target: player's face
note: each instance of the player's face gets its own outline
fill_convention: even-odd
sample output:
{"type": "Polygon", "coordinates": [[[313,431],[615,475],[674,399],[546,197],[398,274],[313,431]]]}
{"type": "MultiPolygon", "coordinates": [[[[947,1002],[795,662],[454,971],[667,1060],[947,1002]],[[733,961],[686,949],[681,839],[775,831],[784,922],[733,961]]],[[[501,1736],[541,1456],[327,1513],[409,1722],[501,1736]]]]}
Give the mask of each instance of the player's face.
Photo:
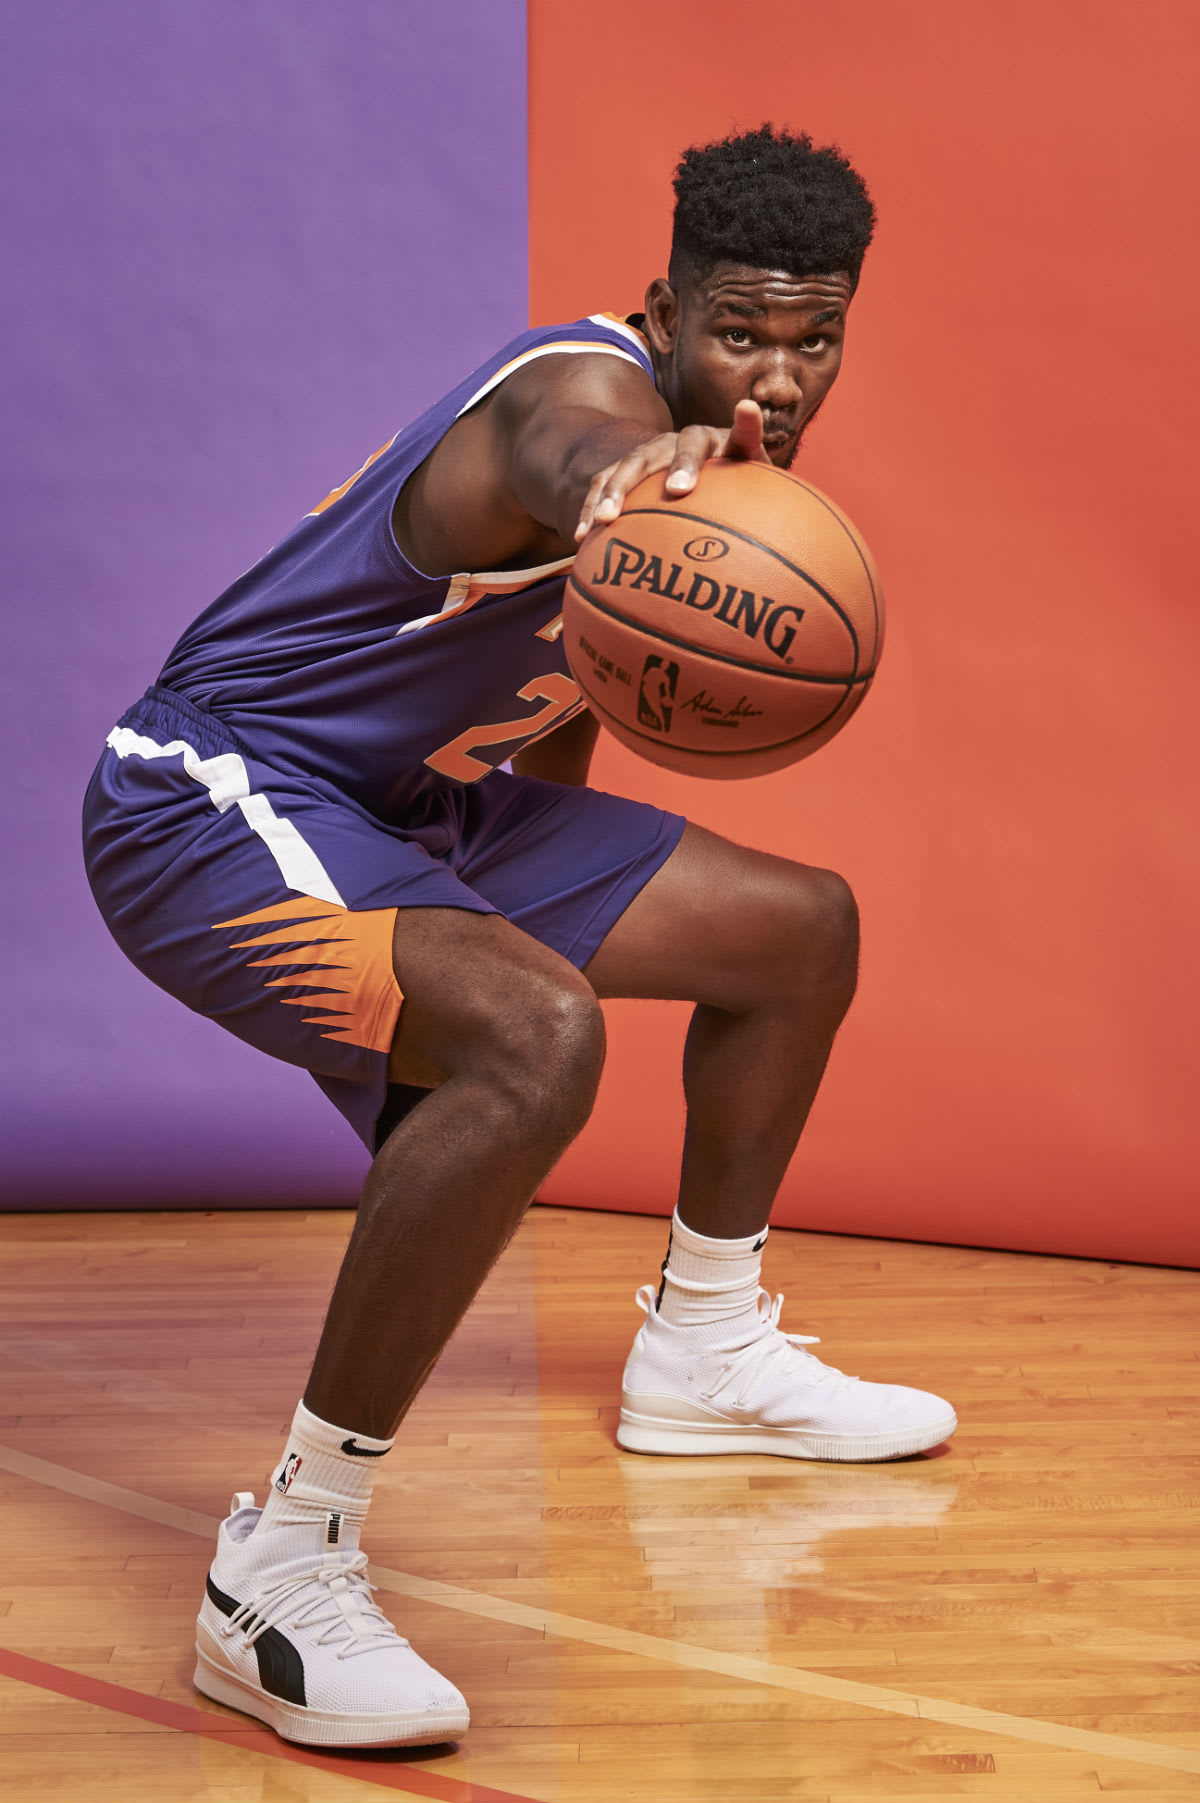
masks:
{"type": "Polygon", "coordinates": [[[852,285],[847,273],[802,277],[726,263],[718,265],[709,277],[676,291],[663,279],[653,283],[647,297],[647,329],[656,353],[659,385],[679,429],[688,424],[731,425],[735,403],[748,397],[764,410],[764,446],[773,464],[786,468],[797,450],[805,427],[820,406],[838,374],[852,285]]]}

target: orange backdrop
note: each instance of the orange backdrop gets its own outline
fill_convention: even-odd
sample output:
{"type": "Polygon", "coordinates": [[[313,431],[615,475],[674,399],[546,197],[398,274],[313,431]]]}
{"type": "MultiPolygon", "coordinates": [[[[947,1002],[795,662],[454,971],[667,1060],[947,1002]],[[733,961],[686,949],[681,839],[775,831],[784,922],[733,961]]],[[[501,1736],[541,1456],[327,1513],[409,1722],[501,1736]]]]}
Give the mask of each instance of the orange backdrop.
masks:
{"type": "MultiPolygon", "coordinates": [[[[844,372],[798,467],[848,508],[881,562],[891,617],[881,675],[865,708],[836,743],[787,773],[746,783],[710,784],[663,774],[603,740],[597,782],[672,807],[729,836],[842,870],[857,890],[864,919],[863,984],[774,1218],[822,1229],[1171,1262],[1200,1263],[1196,924],[1200,871],[1194,818],[1198,610],[1191,554],[1197,397],[1195,193],[1187,190],[1200,156],[1195,0],[913,0],[652,4],[531,0],[531,238],[534,321],[633,307],[667,261],[671,171],[682,147],[770,120],[841,144],[869,179],[882,220],[851,315],[844,372]]],[[[595,1120],[544,1191],[549,1201],[668,1213],[683,1123],[678,1064],[686,1011],[628,1003],[610,1008],[611,1061],[595,1120]]]]}

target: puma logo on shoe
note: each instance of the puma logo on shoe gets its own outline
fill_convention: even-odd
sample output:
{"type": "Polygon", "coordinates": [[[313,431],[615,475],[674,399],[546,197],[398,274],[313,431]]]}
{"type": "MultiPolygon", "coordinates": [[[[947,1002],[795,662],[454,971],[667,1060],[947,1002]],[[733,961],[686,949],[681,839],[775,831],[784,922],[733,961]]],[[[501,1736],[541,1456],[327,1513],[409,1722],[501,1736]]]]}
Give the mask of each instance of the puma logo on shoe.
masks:
{"type": "MultiPolygon", "coordinates": [[[[197,1624],[197,1662],[192,1682],[204,1695],[269,1725],[287,1740],[324,1748],[428,1745],[458,1739],[469,1726],[469,1712],[459,1692],[414,1652],[372,1600],[365,1553],[332,1552],[310,1540],[303,1556],[286,1528],[266,1536],[268,1562],[264,1564],[261,1543],[249,1552],[248,1540],[234,1541],[223,1526],[197,1624]],[[283,1540],[276,1559],[270,1560],[270,1542],[283,1540]]],[[[346,1524],[342,1510],[328,1511],[326,1533],[335,1522],[339,1539],[346,1524]]]]}
{"type": "Polygon", "coordinates": [[[253,1646],[257,1661],[260,1687],[266,1694],[304,1708],[307,1704],[303,1661],[299,1651],[277,1628],[266,1626],[245,1604],[240,1604],[216,1585],[210,1574],[206,1579],[206,1593],[216,1609],[247,1635],[245,1645],[253,1646]]]}
{"type": "Polygon", "coordinates": [[[371,1458],[384,1456],[388,1448],[376,1450],[363,1447],[357,1444],[352,1436],[341,1443],[341,1452],[351,1455],[371,1458]]]}

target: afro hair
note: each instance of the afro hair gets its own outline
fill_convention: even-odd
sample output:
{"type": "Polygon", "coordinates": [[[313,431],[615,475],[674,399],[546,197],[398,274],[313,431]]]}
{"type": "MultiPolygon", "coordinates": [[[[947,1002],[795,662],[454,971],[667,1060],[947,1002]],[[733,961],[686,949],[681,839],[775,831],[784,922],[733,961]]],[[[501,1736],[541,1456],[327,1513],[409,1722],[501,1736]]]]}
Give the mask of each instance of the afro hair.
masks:
{"type": "Polygon", "coordinates": [[[803,276],[847,271],[856,286],[877,217],[865,183],[836,146],[815,148],[808,134],[792,135],[766,124],[757,130],[684,152],[673,181],[676,198],[670,274],[674,285],[684,273],[701,281],[722,261],[803,276]]]}

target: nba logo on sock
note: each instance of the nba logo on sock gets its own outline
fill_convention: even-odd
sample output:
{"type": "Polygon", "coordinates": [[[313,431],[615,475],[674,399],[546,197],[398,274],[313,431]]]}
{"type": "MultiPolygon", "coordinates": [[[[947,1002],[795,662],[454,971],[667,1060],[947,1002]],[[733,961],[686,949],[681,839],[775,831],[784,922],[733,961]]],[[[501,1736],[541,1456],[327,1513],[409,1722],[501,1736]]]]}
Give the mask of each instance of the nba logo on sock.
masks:
{"type": "Polygon", "coordinates": [[[286,1457],[278,1475],[275,1480],[275,1488],[281,1493],[286,1493],[299,1470],[302,1463],[301,1455],[294,1453],[289,1453],[286,1457]]]}

